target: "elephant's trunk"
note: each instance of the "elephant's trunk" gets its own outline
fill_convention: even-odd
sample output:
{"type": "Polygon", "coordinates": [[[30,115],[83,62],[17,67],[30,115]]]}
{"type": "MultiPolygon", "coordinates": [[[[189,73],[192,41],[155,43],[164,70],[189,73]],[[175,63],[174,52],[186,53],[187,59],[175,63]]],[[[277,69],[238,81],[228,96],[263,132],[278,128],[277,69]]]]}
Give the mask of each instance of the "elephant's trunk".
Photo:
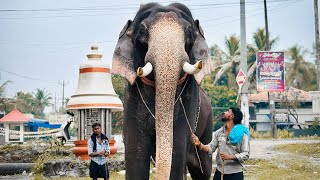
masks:
{"type": "Polygon", "coordinates": [[[173,126],[174,104],[177,82],[184,62],[188,57],[184,48],[184,31],[177,21],[175,14],[171,13],[164,13],[159,15],[160,18],[150,27],[148,44],[150,45],[146,57],[146,61],[149,61],[153,64],[154,68],[156,87],[156,103],[155,107],[156,127],[156,179],[165,180],[170,178],[170,173],[172,160],[173,140],[173,126]]]}

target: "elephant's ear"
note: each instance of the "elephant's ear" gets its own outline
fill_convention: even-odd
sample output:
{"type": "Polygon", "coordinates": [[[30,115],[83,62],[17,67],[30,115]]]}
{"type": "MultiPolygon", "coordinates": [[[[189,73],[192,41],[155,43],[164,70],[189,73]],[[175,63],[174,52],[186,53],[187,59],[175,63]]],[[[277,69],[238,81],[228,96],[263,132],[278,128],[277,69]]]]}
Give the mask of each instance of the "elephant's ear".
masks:
{"type": "Polygon", "coordinates": [[[203,62],[203,67],[201,70],[201,71],[194,75],[196,80],[198,84],[200,84],[202,79],[205,75],[210,74],[213,68],[211,59],[209,49],[205,41],[204,34],[202,29],[199,23],[199,20],[195,20],[195,25],[197,29],[195,42],[192,48],[192,52],[193,58],[197,61],[202,60],[203,62]]]}
{"type": "Polygon", "coordinates": [[[132,39],[132,32],[131,27],[132,21],[128,20],[126,24],[120,33],[118,41],[113,55],[112,62],[112,73],[121,75],[123,77],[127,79],[130,83],[130,84],[134,84],[135,80],[137,76],[134,67],[132,55],[134,44],[133,46],[132,39]]]}

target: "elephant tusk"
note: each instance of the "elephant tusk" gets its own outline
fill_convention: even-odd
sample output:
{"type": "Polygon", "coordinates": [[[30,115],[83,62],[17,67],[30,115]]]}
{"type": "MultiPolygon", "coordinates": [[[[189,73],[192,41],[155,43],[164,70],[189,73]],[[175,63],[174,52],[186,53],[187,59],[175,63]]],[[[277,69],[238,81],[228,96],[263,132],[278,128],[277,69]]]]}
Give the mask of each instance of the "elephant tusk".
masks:
{"type": "Polygon", "coordinates": [[[184,72],[188,73],[189,74],[195,74],[197,73],[202,69],[203,65],[203,61],[201,60],[197,62],[193,65],[192,65],[187,62],[184,63],[183,68],[184,72]]]}
{"type": "Polygon", "coordinates": [[[149,62],[143,67],[139,67],[137,70],[137,75],[140,77],[144,77],[148,75],[152,72],[153,68],[151,63],[149,62]]]}

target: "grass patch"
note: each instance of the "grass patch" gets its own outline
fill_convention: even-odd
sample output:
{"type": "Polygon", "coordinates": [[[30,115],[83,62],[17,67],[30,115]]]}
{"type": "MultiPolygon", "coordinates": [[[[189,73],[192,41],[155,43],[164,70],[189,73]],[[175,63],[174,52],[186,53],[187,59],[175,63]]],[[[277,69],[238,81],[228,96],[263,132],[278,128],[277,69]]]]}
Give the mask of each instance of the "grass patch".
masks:
{"type": "Polygon", "coordinates": [[[275,150],[285,151],[288,152],[302,155],[307,156],[308,156],[316,158],[320,158],[320,143],[302,143],[300,144],[295,144],[279,145],[274,147],[275,150]]]}
{"type": "MultiPolygon", "coordinates": [[[[250,137],[254,139],[271,139],[272,137],[272,135],[270,131],[266,132],[260,132],[256,131],[252,128],[250,126],[250,137]]],[[[283,130],[279,129],[277,129],[277,138],[283,139],[294,138],[294,133],[284,129],[283,130]]]]}
{"type": "Polygon", "coordinates": [[[309,161],[298,158],[295,156],[288,156],[284,157],[277,156],[270,161],[266,160],[249,160],[245,163],[251,165],[257,165],[255,166],[248,166],[244,173],[246,179],[255,179],[253,180],[260,179],[288,179],[292,180],[309,179],[320,179],[320,165],[312,165],[309,161]]]}

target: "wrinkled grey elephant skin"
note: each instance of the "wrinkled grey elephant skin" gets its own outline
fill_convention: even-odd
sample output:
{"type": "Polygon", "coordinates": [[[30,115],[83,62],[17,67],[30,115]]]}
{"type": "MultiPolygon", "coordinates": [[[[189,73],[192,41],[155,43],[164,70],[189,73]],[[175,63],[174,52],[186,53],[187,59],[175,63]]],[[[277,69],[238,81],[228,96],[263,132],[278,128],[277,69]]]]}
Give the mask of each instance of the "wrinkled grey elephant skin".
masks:
{"type": "Polygon", "coordinates": [[[124,104],[124,135],[126,170],[126,179],[140,180],[149,179],[150,161],[152,155],[156,160],[156,178],[178,180],[183,179],[186,165],[193,179],[210,179],[212,164],[211,156],[198,150],[201,162],[203,173],[201,171],[195,148],[191,143],[191,136],[190,127],[205,145],[212,140],[212,111],[209,99],[200,87],[202,77],[211,72],[211,62],[208,47],[198,20],[194,20],[189,9],[178,2],[165,7],[155,3],[150,3],[141,6],[133,21],[129,20],[120,33],[113,57],[112,64],[112,72],[125,77],[128,81],[126,88],[124,104]],[[184,66],[186,62],[192,65],[202,60],[203,64],[196,73],[185,73],[184,66]],[[152,71],[143,77],[137,75],[137,69],[146,65],[147,63],[152,65],[152,71]]]}

